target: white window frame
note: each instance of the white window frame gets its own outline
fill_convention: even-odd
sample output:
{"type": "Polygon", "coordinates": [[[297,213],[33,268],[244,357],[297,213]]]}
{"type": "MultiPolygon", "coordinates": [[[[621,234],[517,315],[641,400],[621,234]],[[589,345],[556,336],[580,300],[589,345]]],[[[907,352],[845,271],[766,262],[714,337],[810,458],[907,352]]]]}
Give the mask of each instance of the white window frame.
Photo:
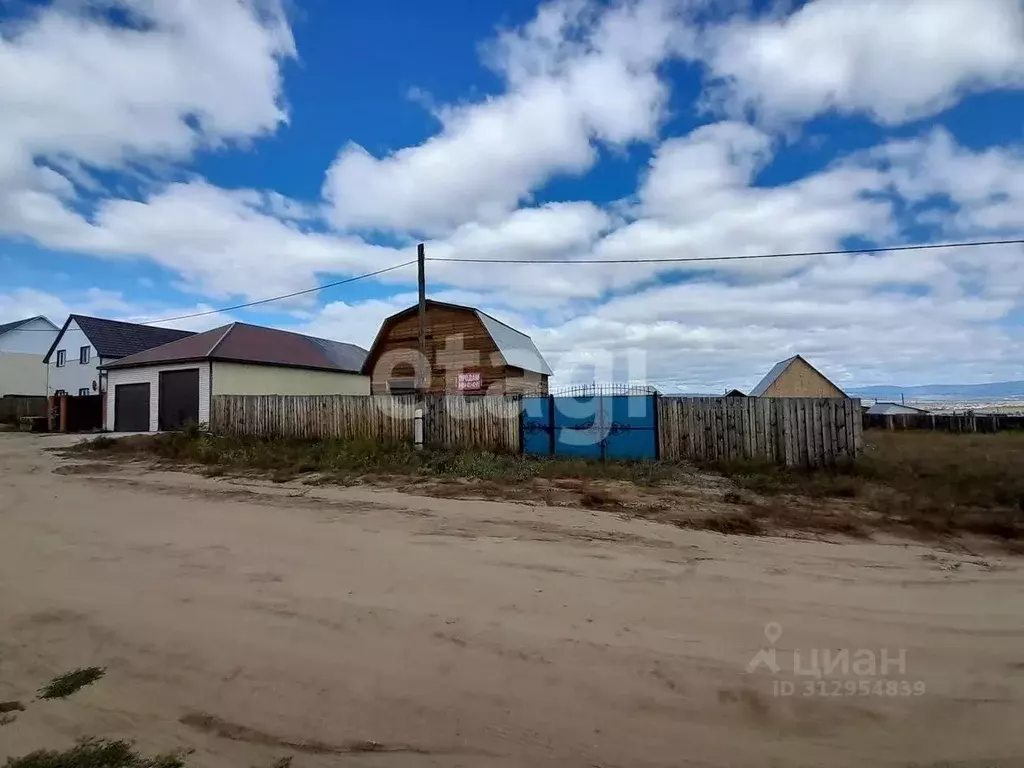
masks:
{"type": "Polygon", "coordinates": [[[66,364],[66,350],[61,349],[57,351],[56,363],[56,367],[64,367],[66,364]]]}

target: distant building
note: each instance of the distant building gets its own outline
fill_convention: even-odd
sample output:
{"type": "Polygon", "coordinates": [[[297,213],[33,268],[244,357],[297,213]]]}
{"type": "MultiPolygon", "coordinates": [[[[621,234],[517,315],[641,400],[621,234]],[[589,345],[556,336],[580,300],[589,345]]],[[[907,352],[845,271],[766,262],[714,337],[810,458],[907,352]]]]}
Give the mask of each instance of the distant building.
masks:
{"type": "Polygon", "coordinates": [[[877,402],[865,411],[869,415],[902,415],[925,414],[929,412],[927,410],[901,404],[889,402],[877,402]]]}
{"type": "Polygon", "coordinates": [[[846,394],[825,376],[798,354],[776,364],[750,393],[750,397],[805,397],[828,398],[847,398],[846,394]]]}
{"type": "Polygon", "coordinates": [[[47,368],[42,363],[46,351],[59,332],[57,328],[47,317],[37,316],[0,325],[0,395],[45,396],[47,391],[47,368]]]}
{"type": "Polygon", "coordinates": [[[748,397],[743,392],[737,389],[732,389],[725,394],[724,397],[729,398],[743,398],[748,397]]]}

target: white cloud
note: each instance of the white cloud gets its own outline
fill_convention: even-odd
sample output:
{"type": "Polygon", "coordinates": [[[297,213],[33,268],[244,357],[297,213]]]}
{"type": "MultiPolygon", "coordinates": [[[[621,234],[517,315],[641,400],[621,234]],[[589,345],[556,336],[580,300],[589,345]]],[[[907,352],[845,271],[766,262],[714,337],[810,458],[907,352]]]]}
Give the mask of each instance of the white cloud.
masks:
{"type": "Polygon", "coordinates": [[[295,55],[294,42],[279,0],[144,0],[108,0],[103,6],[121,8],[135,23],[130,27],[107,24],[100,13],[87,13],[84,4],[59,4],[39,10],[30,19],[0,26],[0,173],[0,182],[30,178],[37,158],[59,166],[84,164],[102,168],[119,167],[128,161],[147,158],[185,158],[197,147],[272,132],[286,117],[280,90],[280,61],[295,55]]]}
{"type": "Polygon", "coordinates": [[[717,83],[709,93],[710,101],[734,113],[752,109],[768,120],[799,120],[832,110],[844,113],[863,113],[882,123],[896,124],[938,113],[969,92],[1024,85],[1024,6],[1017,0],[813,0],[791,14],[759,18],[735,17],[702,35],[703,57],[717,83]]]}
{"type": "Polygon", "coordinates": [[[954,214],[942,217],[950,234],[984,231],[1024,230],[1024,147],[1000,146],[974,151],[959,146],[951,135],[943,129],[936,129],[921,138],[889,143],[868,154],[869,160],[885,164],[894,189],[907,200],[926,207],[930,197],[941,196],[956,209],[954,214]]]}
{"type": "MultiPolygon", "coordinates": [[[[68,291],[59,295],[31,288],[18,288],[0,294],[0,323],[43,314],[60,327],[69,314],[80,314],[134,322],[143,322],[204,312],[213,308],[207,304],[177,305],[137,302],[125,296],[122,292],[91,288],[80,291],[68,291]]],[[[235,318],[228,314],[219,314],[168,322],[154,323],[159,326],[201,331],[230,322],[235,318]]]]}
{"type": "Polygon", "coordinates": [[[523,29],[504,32],[490,51],[490,61],[506,81],[506,92],[485,100],[441,108],[442,131],[425,142],[378,159],[356,144],[344,148],[329,170],[323,193],[334,204],[333,219],[340,227],[389,228],[438,234],[467,222],[480,221],[489,224],[505,216],[538,187],[557,174],[578,174],[595,163],[597,143],[618,146],[655,138],[667,99],[667,88],[656,72],[658,64],[671,54],[685,30],[669,0],[636,0],[618,4],[598,14],[593,4],[568,0],[544,5],[534,20],[523,29]]]}
{"type": "Polygon", "coordinates": [[[314,287],[317,274],[369,272],[401,261],[406,254],[368,244],[356,238],[303,230],[294,222],[283,220],[265,211],[269,201],[265,195],[252,190],[228,191],[198,180],[170,185],[143,201],[112,199],[102,202],[90,222],[52,197],[39,193],[23,193],[11,198],[18,206],[0,214],[0,229],[6,219],[16,218],[22,231],[47,247],[109,257],[146,258],[181,274],[189,288],[218,298],[237,295],[260,298],[314,287]]]}

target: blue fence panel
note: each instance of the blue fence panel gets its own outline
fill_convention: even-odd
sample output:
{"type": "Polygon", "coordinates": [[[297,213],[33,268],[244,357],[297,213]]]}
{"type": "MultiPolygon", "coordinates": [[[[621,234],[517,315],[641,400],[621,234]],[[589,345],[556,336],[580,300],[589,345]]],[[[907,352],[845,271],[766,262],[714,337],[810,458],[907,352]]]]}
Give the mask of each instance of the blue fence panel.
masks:
{"type": "Polygon", "coordinates": [[[651,396],[614,396],[605,398],[604,407],[607,418],[607,436],[605,440],[605,458],[624,459],[657,459],[656,400],[651,396]]]}
{"type": "Polygon", "coordinates": [[[554,397],[553,402],[554,406],[555,454],[581,458],[598,459],[603,456],[603,427],[600,397],[554,397]]]}
{"type": "Polygon", "coordinates": [[[657,436],[656,399],[652,396],[544,397],[531,397],[523,399],[523,449],[525,453],[539,455],[563,455],[583,458],[644,459],[657,459],[657,436]]]}
{"type": "Polygon", "coordinates": [[[552,448],[551,398],[531,396],[522,398],[522,449],[524,453],[532,455],[551,455],[552,448]]]}

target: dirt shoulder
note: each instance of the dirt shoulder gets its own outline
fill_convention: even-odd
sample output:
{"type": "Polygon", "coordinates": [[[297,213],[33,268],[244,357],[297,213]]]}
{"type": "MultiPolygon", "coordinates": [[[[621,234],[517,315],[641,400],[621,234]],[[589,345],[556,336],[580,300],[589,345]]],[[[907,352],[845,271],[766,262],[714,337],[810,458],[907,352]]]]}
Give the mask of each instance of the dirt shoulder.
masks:
{"type": "Polygon", "coordinates": [[[443,498],[504,500],[555,507],[579,507],[670,524],[678,527],[739,534],[796,536],[833,539],[897,536],[979,554],[993,549],[1024,555],[1024,434],[962,435],[877,431],[870,434],[864,456],[856,463],[815,471],[794,470],[772,465],[728,464],[702,468],[680,463],[617,463],[437,450],[417,452],[411,446],[335,441],[262,440],[191,433],[95,440],[76,446],[77,459],[87,462],[141,461],[150,468],[189,470],[210,477],[256,478],[315,487],[375,487],[443,498]]]}
{"type": "Polygon", "coordinates": [[[0,757],[68,745],[81,736],[133,739],[146,755],[188,748],[190,766],[263,766],[291,755],[296,766],[677,766],[1019,764],[1024,748],[1018,717],[1024,703],[1024,572],[1016,558],[961,556],[907,544],[853,543],[722,535],[579,508],[424,497],[371,487],[319,487],[149,470],[133,464],[73,468],[29,436],[0,435],[0,699],[26,705],[0,732],[0,757]],[[904,660],[886,676],[834,666],[820,680],[802,675],[816,649],[859,651],[904,660]],[[34,701],[37,689],[52,677],[89,665],[105,668],[104,677],[64,700],[34,701]],[[747,668],[760,651],[773,650],[777,670],[747,668]]]}

